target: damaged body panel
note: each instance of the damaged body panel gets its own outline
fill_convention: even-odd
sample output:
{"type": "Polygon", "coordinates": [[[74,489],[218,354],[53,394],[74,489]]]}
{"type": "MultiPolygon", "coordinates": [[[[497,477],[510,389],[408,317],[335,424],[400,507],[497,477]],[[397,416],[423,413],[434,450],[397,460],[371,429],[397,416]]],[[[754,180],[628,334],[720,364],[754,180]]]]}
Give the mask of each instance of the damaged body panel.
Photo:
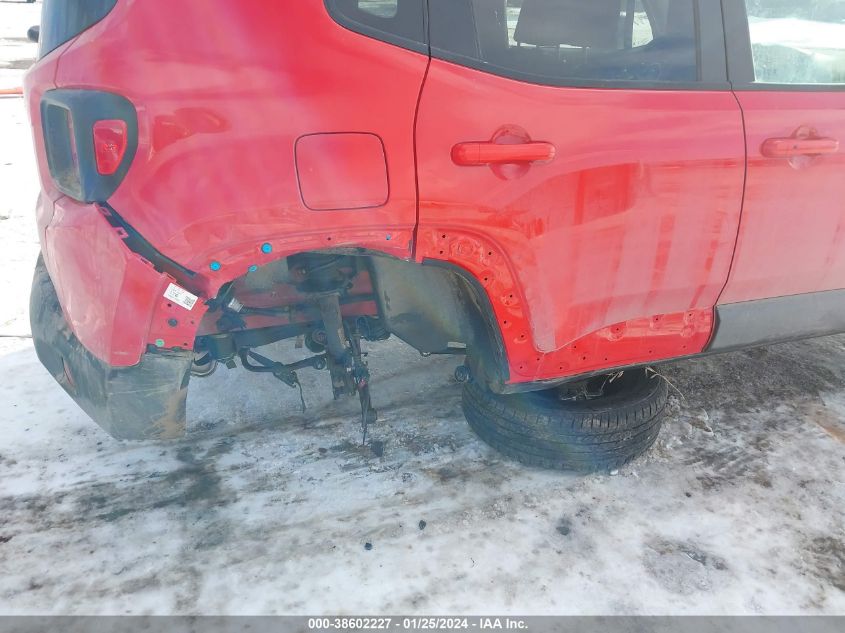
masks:
{"type": "Polygon", "coordinates": [[[65,319],[54,286],[43,262],[40,258],[36,267],[31,298],[31,318],[33,338],[38,357],[62,387],[93,420],[116,439],[130,440],[173,439],[184,435],[186,427],[186,399],[193,353],[189,351],[153,351],[143,354],[139,363],[129,367],[114,367],[97,358],[80,343],[65,319]]]}

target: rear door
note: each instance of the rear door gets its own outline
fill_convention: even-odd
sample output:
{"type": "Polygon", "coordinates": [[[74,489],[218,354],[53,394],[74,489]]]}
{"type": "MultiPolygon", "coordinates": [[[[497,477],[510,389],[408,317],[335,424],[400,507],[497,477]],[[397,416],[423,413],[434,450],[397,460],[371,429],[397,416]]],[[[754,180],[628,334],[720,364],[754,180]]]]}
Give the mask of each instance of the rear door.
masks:
{"type": "Polygon", "coordinates": [[[736,256],[729,283],[720,303],[730,304],[845,289],[845,99],[845,0],[806,0],[799,2],[780,0],[732,0],[725,3],[727,23],[732,26],[728,37],[730,73],[745,117],[748,151],[748,170],[744,209],[736,256]]]}
{"type": "Polygon", "coordinates": [[[715,303],[727,279],[739,222],[744,171],[744,143],[740,110],[727,83],[720,2],[703,0],[429,0],[432,59],[418,110],[417,137],[419,196],[418,259],[447,262],[475,278],[490,298],[510,362],[511,382],[527,382],[701,351],[710,337],[715,303]]]}

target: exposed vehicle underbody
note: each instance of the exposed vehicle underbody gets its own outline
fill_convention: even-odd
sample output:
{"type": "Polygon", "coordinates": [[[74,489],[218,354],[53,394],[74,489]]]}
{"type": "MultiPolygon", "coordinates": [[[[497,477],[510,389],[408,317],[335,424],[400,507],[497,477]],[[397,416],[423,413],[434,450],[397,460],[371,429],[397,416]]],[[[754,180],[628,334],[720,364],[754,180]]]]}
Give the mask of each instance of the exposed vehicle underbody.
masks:
{"type": "MultiPolygon", "coordinates": [[[[425,354],[467,354],[467,343],[480,340],[472,331],[481,323],[468,294],[455,275],[439,268],[422,268],[405,262],[334,252],[299,254],[273,262],[223,286],[216,297],[206,302],[207,311],[198,328],[192,351],[150,344],[139,365],[122,368],[111,367],[88,352],[69,330],[43,259],[36,270],[32,299],[33,330],[39,355],[63,385],[105,429],[121,439],[170,438],[184,434],[186,389],[190,375],[199,378],[211,375],[219,365],[270,375],[291,388],[301,389],[298,372],[309,370],[329,371],[334,399],[356,395],[360,400],[362,429],[366,440],[367,427],[378,418],[370,394],[370,378],[362,342],[386,340],[395,332],[425,354]],[[302,359],[285,365],[258,352],[258,348],[289,339],[306,354],[302,359]],[[423,306],[440,317],[430,321],[420,310],[423,306]],[[374,283],[377,278],[384,282],[380,288],[374,283]]],[[[462,381],[470,379],[470,368],[461,366],[455,375],[462,381]]],[[[179,322],[173,317],[169,323],[176,328],[179,322]]]]}

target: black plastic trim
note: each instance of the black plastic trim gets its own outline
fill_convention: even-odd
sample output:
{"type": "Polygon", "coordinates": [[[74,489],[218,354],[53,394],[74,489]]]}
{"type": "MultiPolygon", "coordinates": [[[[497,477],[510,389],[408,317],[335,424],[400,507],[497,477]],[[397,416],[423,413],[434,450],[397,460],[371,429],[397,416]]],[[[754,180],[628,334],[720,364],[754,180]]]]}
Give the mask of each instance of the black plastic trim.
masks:
{"type": "Polygon", "coordinates": [[[45,92],[40,103],[45,143],[50,173],[61,192],[79,201],[90,203],[106,200],[112,196],[127,174],[138,148],[138,122],[136,110],[132,103],[121,95],[93,90],[71,89],[58,89],[45,92]],[[127,146],[123,159],[114,174],[104,176],[97,172],[93,135],[93,128],[95,121],[119,118],[127,124],[127,146]]]}
{"type": "Polygon", "coordinates": [[[178,281],[188,290],[195,290],[190,281],[196,277],[197,273],[185,267],[161,253],[135,229],[119,215],[117,211],[107,203],[101,201],[96,204],[104,211],[104,216],[111,226],[122,231],[124,242],[128,248],[148,261],[158,272],[169,275],[178,281]]]}
{"type": "Polygon", "coordinates": [[[432,49],[432,58],[470,68],[523,83],[561,88],[586,89],[609,89],[633,91],[638,90],[671,91],[727,91],[732,88],[728,82],[664,82],[629,80],[619,80],[557,79],[553,77],[533,75],[490,65],[478,60],[458,55],[451,54],[437,49],[432,49]]]}
{"type": "Polygon", "coordinates": [[[826,291],[716,306],[717,324],[714,336],[707,348],[707,352],[724,352],[752,347],[830,335],[845,332],[845,290],[826,291]]]}
{"type": "Polygon", "coordinates": [[[43,260],[40,256],[35,269],[30,304],[31,329],[36,353],[41,362],[61,386],[86,413],[109,434],[118,439],[135,440],[158,440],[179,438],[186,433],[186,408],[187,390],[194,354],[189,350],[154,350],[143,354],[136,365],[129,367],[113,367],[91,354],[76,337],[65,319],[55,289],[43,260]]]}
{"type": "Polygon", "coordinates": [[[460,278],[467,284],[479,303],[480,315],[484,322],[485,333],[490,344],[490,353],[493,366],[489,368],[495,371],[494,381],[489,385],[493,391],[500,392],[505,386],[510,377],[510,374],[506,350],[500,329],[495,319],[495,313],[487,293],[476,278],[468,271],[457,265],[437,259],[424,258],[422,262],[423,266],[437,267],[451,272],[460,278]]]}
{"type": "Polygon", "coordinates": [[[728,78],[725,36],[721,3],[720,0],[697,0],[695,6],[698,35],[699,63],[699,70],[701,82],[705,85],[716,85],[724,89],[728,88],[728,78]]]}
{"type": "MultiPolygon", "coordinates": [[[[357,20],[351,17],[338,6],[338,0],[324,0],[324,4],[330,16],[340,25],[354,32],[419,53],[429,55],[428,32],[428,0],[417,0],[420,6],[420,28],[417,39],[413,37],[405,37],[377,27],[357,20]]],[[[374,18],[373,23],[377,22],[378,18],[374,18]]]]}
{"type": "Polygon", "coordinates": [[[744,0],[721,0],[726,41],[728,74],[730,83],[736,88],[753,84],[755,76],[753,65],[748,18],[744,0]]]}
{"type": "Polygon", "coordinates": [[[778,92],[845,92],[845,84],[785,84],[763,83],[753,83],[742,85],[734,85],[733,89],[738,92],[753,92],[757,91],[778,92]]]}

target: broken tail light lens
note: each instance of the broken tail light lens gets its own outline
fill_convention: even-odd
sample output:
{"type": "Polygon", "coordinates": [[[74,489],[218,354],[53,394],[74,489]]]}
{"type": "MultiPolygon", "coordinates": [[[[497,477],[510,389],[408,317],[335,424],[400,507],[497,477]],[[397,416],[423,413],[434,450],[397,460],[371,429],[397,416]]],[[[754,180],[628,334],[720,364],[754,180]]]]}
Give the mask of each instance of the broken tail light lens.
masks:
{"type": "Polygon", "coordinates": [[[86,89],[58,89],[45,92],[41,102],[41,119],[50,174],[59,191],[77,200],[88,203],[108,201],[125,177],[137,151],[138,143],[138,119],[134,105],[121,95],[86,89]]]}
{"type": "Polygon", "coordinates": [[[112,175],[117,171],[125,155],[128,143],[128,129],[125,121],[116,119],[95,121],[93,128],[95,159],[98,173],[102,175],[112,175]]]}

